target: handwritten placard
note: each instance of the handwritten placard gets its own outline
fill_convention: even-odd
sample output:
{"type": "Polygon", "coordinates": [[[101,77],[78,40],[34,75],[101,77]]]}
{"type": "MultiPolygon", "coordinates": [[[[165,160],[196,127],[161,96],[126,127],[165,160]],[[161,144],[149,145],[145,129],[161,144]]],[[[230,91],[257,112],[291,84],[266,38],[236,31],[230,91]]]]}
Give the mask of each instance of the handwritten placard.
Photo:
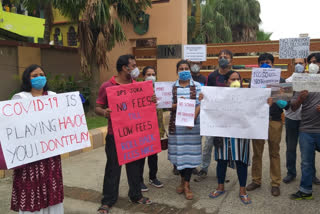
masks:
{"type": "Polygon", "coordinates": [[[195,113],[196,101],[191,99],[178,98],[177,103],[176,122],[174,123],[178,126],[181,126],[194,127],[195,113]]]}
{"type": "Polygon", "coordinates": [[[303,37],[299,38],[292,38],[280,39],[279,44],[279,58],[282,59],[288,59],[303,58],[307,58],[309,54],[310,48],[310,37],[303,37]]]}
{"type": "Polygon", "coordinates": [[[156,104],[152,102],[153,90],[153,86],[151,81],[144,82],[141,82],[106,88],[107,91],[109,108],[112,110],[111,114],[111,118],[119,164],[121,165],[161,152],[160,137],[157,119],[156,108],[156,104]]]}
{"type": "Polygon", "coordinates": [[[172,106],[172,90],[174,82],[155,82],[155,92],[157,99],[157,108],[161,109],[166,108],[171,108],[172,106]]]}
{"type": "Polygon", "coordinates": [[[228,137],[252,139],[268,139],[269,114],[269,105],[267,104],[267,100],[270,96],[271,92],[271,88],[257,88],[253,89],[247,88],[210,87],[209,87],[202,87],[202,91],[204,98],[201,102],[200,119],[200,132],[202,136],[211,136],[228,137]]]}
{"type": "Polygon", "coordinates": [[[291,83],[281,83],[279,84],[273,84],[267,85],[267,88],[271,88],[271,97],[273,100],[273,102],[275,102],[279,100],[283,100],[290,101],[293,96],[293,84],[291,83]]]}
{"type": "Polygon", "coordinates": [[[251,84],[251,88],[263,88],[267,87],[268,84],[276,84],[280,82],[281,70],[282,69],[274,68],[253,68],[252,71],[251,84]]]}
{"type": "Polygon", "coordinates": [[[184,45],[184,59],[196,62],[199,61],[206,61],[207,53],[207,46],[205,45],[184,45]]]}
{"type": "Polygon", "coordinates": [[[294,73],[292,77],[293,83],[293,90],[296,91],[300,91],[307,90],[310,92],[320,92],[320,74],[316,74],[300,73],[294,73]]]}
{"type": "Polygon", "coordinates": [[[0,116],[1,120],[0,125],[0,134],[1,144],[7,167],[11,168],[58,155],[88,147],[91,145],[85,116],[81,100],[78,92],[65,93],[47,96],[36,97],[28,99],[20,99],[0,102],[0,116]]]}

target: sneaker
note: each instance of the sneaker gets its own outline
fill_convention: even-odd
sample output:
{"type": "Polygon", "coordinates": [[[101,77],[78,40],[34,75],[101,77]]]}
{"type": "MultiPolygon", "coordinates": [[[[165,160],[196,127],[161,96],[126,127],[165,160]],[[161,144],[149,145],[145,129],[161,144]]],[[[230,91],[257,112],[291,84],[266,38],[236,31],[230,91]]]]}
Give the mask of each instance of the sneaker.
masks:
{"type": "Polygon", "coordinates": [[[313,184],[318,185],[320,185],[320,182],[319,178],[315,177],[313,179],[313,184]]]}
{"type": "Polygon", "coordinates": [[[253,182],[247,186],[246,189],[248,191],[252,191],[256,189],[261,187],[261,185],[257,184],[253,182]]]}
{"type": "Polygon", "coordinates": [[[200,171],[197,176],[194,180],[195,182],[199,182],[207,178],[207,172],[203,170],[200,170],[200,171]]]}
{"type": "Polygon", "coordinates": [[[296,193],[291,195],[290,198],[290,199],[295,200],[311,200],[313,199],[312,194],[311,192],[311,194],[307,194],[300,191],[299,191],[296,193]]]}
{"type": "Polygon", "coordinates": [[[295,177],[290,175],[287,175],[284,179],[283,177],[283,182],[287,184],[291,182],[295,179],[295,177]]]}
{"type": "Polygon", "coordinates": [[[147,192],[149,190],[146,185],[142,182],[141,183],[141,191],[143,192],[147,192]]]}
{"type": "Polygon", "coordinates": [[[158,188],[164,187],[163,186],[163,185],[157,178],[152,180],[150,178],[149,182],[151,186],[152,185],[158,188]]]}

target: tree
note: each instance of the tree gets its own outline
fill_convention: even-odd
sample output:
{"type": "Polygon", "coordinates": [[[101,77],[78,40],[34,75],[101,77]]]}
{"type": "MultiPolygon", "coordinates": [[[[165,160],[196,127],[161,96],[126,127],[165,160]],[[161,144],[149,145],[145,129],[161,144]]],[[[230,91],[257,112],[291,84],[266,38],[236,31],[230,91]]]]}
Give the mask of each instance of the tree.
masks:
{"type": "Polygon", "coordinates": [[[271,39],[271,37],[273,33],[269,33],[265,32],[262,30],[258,30],[256,34],[257,34],[257,41],[270,41],[271,39]]]}

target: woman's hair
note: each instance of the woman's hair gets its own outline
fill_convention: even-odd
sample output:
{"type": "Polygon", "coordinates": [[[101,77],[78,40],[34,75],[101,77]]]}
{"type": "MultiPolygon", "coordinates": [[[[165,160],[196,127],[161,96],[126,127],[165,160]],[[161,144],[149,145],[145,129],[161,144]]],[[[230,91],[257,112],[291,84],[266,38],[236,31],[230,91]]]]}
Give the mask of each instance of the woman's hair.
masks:
{"type": "Polygon", "coordinates": [[[156,71],[154,67],[152,66],[147,66],[145,67],[144,68],[142,72],[143,76],[145,76],[147,72],[148,69],[151,69],[155,71],[156,74],[156,71]]]}
{"type": "MultiPolygon", "coordinates": [[[[20,91],[30,92],[32,88],[30,77],[30,74],[35,70],[38,68],[39,68],[44,72],[43,68],[41,66],[34,64],[33,64],[29,66],[24,70],[22,77],[22,83],[20,91]]],[[[44,91],[48,91],[48,87],[47,82],[43,89],[44,91]]]]}
{"type": "Polygon", "coordinates": [[[242,88],[241,77],[240,73],[237,72],[233,70],[231,70],[228,72],[227,73],[225,76],[225,82],[229,82],[228,81],[230,78],[232,74],[237,73],[239,76],[240,81],[241,85],[242,88]]]}
{"type": "Polygon", "coordinates": [[[190,70],[191,68],[190,67],[190,63],[186,60],[181,60],[177,63],[176,68],[177,72],[181,64],[187,64],[190,70]]]}

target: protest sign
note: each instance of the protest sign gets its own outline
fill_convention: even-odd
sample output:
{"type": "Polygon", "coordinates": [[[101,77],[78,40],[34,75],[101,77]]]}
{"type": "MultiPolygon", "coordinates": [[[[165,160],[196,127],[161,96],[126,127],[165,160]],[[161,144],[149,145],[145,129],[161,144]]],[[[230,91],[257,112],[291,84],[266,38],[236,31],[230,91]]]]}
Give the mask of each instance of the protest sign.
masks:
{"type": "Polygon", "coordinates": [[[172,90],[174,82],[155,82],[155,92],[157,99],[157,108],[161,109],[164,108],[171,108],[172,106],[172,90]]]}
{"type": "Polygon", "coordinates": [[[292,77],[293,83],[293,90],[296,91],[300,91],[307,90],[310,92],[320,92],[320,74],[316,74],[300,73],[294,73],[292,77]]]}
{"type": "Polygon", "coordinates": [[[177,103],[176,122],[174,123],[178,126],[181,126],[194,127],[195,113],[196,101],[191,99],[178,98],[177,103]]]}
{"type": "Polygon", "coordinates": [[[146,81],[107,88],[108,105],[111,110],[111,118],[119,164],[121,165],[161,152],[160,137],[157,118],[156,108],[156,104],[152,102],[153,90],[153,85],[151,81],[146,81]]]}
{"type": "Polygon", "coordinates": [[[196,62],[199,61],[206,61],[207,53],[207,46],[205,45],[184,45],[184,59],[196,62]]]}
{"type": "Polygon", "coordinates": [[[1,120],[0,127],[0,134],[1,144],[7,167],[11,168],[58,155],[88,147],[91,145],[84,112],[79,92],[70,92],[61,94],[14,100],[0,102],[0,116],[1,120]]]}
{"type": "Polygon", "coordinates": [[[251,84],[251,88],[264,88],[269,84],[276,84],[280,82],[281,69],[277,68],[253,68],[252,71],[251,84]]]}
{"type": "Polygon", "coordinates": [[[257,88],[253,89],[247,88],[210,87],[209,87],[202,87],[202,91],[204,98],[201,102],[200,119],[200,132],[202,136],[210,136],[229,137],[251,139],[268,139],[269,115],[269,105],[267,104],[267,100],[270,96],[271,92],[271,88],[257,88]]]}
{"type": "Polygon", "coordinates": [[[279,44],[279,58],[282,59],[288,59],[303,58],[307,58],[309,54],[310,46],[310,37],[303,37],[299,38],[292,38],[280,39],[279,44]]]}
{"type": "Polygon", "coordinates": [[[273,100],[273,102],[275,102],[279,100],[283,100],[290,101],[293,95],[293,88],[292,83],[280,83],[278,84],[273,84],[267,85],[267,88],[271,88],[271,97],[273,100]]]}

